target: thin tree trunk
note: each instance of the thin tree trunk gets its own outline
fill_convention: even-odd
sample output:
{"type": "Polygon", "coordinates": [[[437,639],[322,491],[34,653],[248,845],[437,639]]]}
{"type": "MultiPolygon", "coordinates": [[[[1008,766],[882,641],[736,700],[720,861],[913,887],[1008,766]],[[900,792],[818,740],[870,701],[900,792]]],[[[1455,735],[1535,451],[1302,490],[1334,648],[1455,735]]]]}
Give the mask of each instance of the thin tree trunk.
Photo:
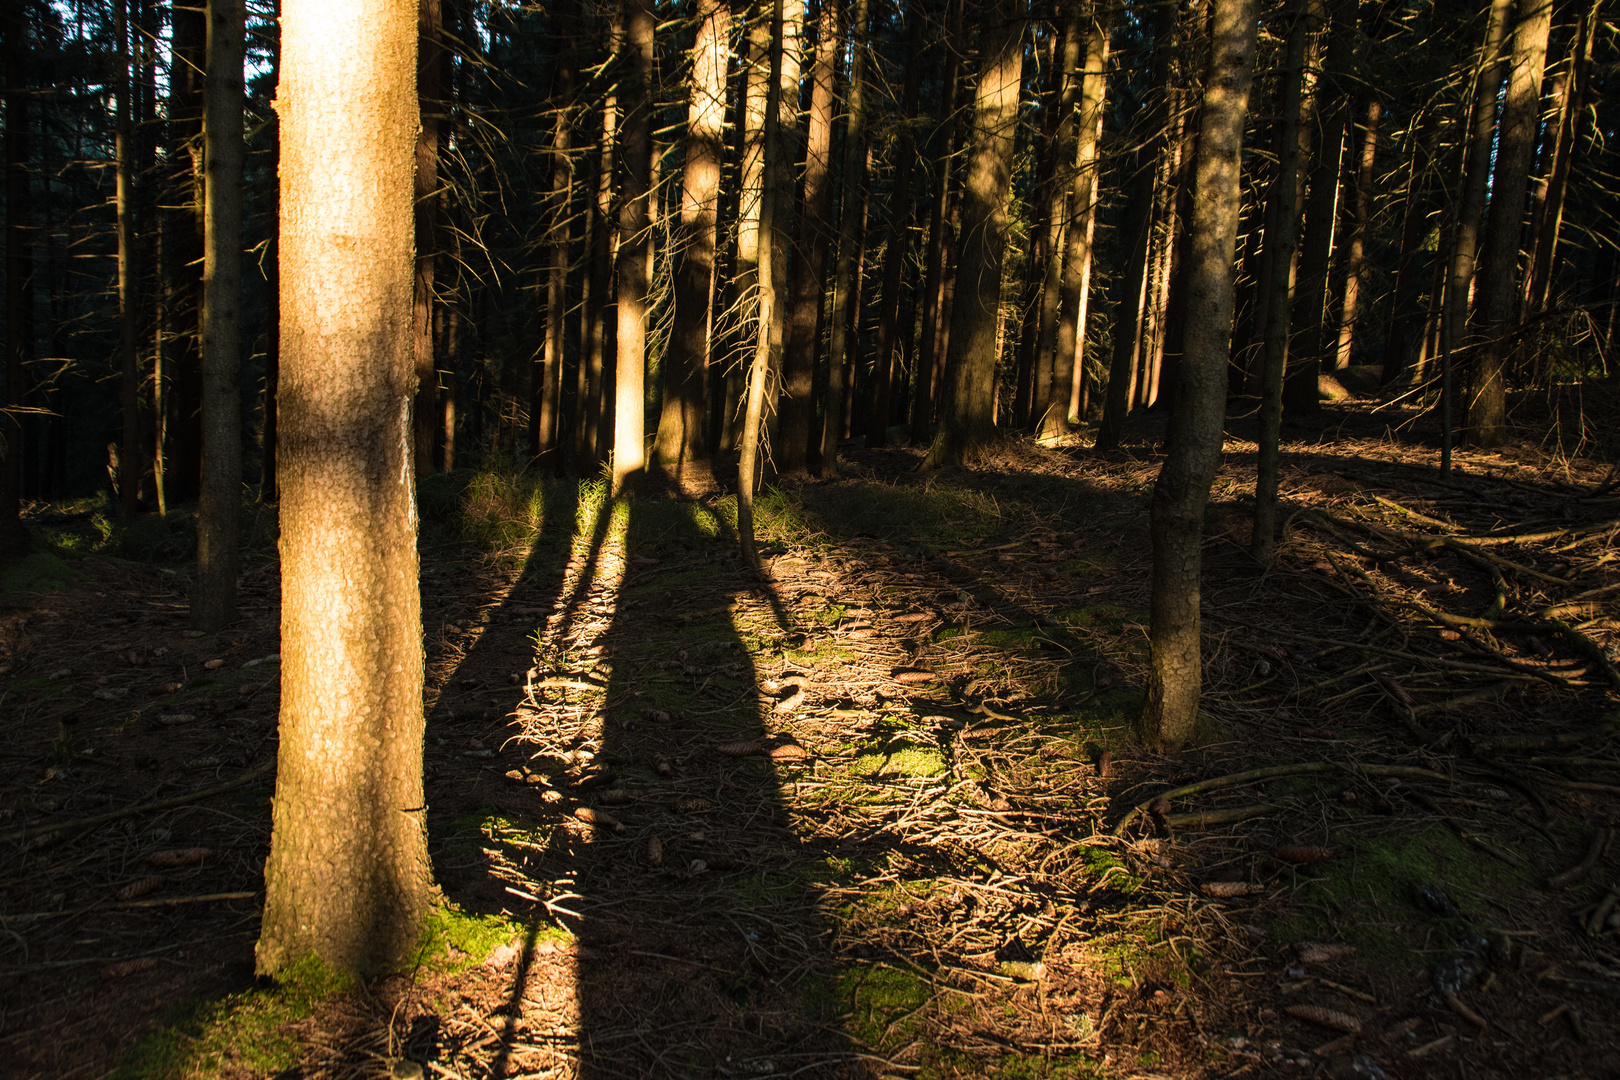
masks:
{"type": "Polygon", "coordinates": [[[1478,309],[1484,339],[1476,354],[1467,417],[1470,439],[1482,446],[1496,445],[1506,436],[1506,368],[1511,349],[1509,338],[1519,325],[1518,298],[1520,294],[1518,269],[1529,176],[1538,135],[1541,92],[1552,13],[1552,0],[1519,0],[1519,18],[1513,34],[1511,73],[1501,111],[1491,195],[1487,241],[1480,267],[1478,309]]]}
{"type": "Polygon", "coordinates": [[[1148,739],[1166,747],[1179,747],[1193,734],[1201,695],[1201,555],[1203,515],[1220,454],[1233,308],[1233,266],[1240,207],[1240,159],[1257,33],[1256,0],[1213,0],[1211,52],[1203,97],[1186,268],[1187,317],[1177,399],[1167,436],[1169,451],[1154,488],[1151,511],[1153,568],[1151,603],[1151,663],[1143,726],[1148,739]]]}
{"type": "MultiPolygon", "coordinates": [[[[1459,184],[1461,191],[1444,300],[1442,339],[1451,343],[1445,354],[1468,347],[1469,300],[1475,273],[1490,178],[1490,165],[1495,137],[1497,101],[1508,63],[1504,48],[1511,19],[1514,0],[1491,0],[1486,30],[1477,61],[1474,95],[1470,116],[1469,133],[1459,184]]],[[[1442,413],[1451,408],[1449,382],[1442,389],[1442,413]]],[[[1449,424],[1444,438],[1450,439],[1449,424]]]]}
{"type": "MultiPolygon", "coordinates": [[[[899,321],[905,269],[910,241],[915,150],[910,123],[916,114],[920,92],[920,28],[914,15],[911,46],[902,103],[903,127],[895,157],[893,190],[890,199],[890,229],[884,257],[877,318],[876,353],[873,364],[873,384],[870,396],[872,415],[868,422],[867,446],[882,446],[888,443],[888,428],[894,417],[895,351],[905,347],[899,339],[899,321]]],[[[900,383],[903,396],[905,385],[903,378],[900,383]]]]}
{"type": "Polygon", "coordinates": [[[924,284],[924,302],[918,363],[917,389],[913,400],[909,439],[914,446],[931,440],[934,405],[934,373],[942,366],[944,350],[944,304],[948,259],[951,194],[954,166],[953,115],[960,77],[960,60],[954,44],[960,40],[961,4],[953,3],[950,8],[950,32],[944,41],[948,56],[943,80],[930,157],[937,162],[936,187],[931,198],[927,257],[924,284]]]}
{"type": "Polygon", "coordinates": [[[1103,414],[1095,442],[1096,449],[1107,452],[1118,448],[1137,389],[1135,376],[1144,343],[1143,316],[1147,302],[1158,155],[1163,143],[1172,56],[1171,42],[1176,24],[1177,7],[1165,4],[1159,8],[1153,31],[1154,49],[1147,105],[1138,112],[1131,139],[1141,147],[1135,157],[1132,182],[1121,237],[1127,251],[1124,274],[1120,276],[1113,345],[1103,414]]]}
{"type": "Polygon", "coordinates": [[[171,4],[171,66],[168,117],[172,132],[171,152],[178,167],[172,199],[171,233],[166,246],[171,275],[169,319],[174,330],[167,365],[169,372],[166,467],[169,500],[186,502],[198,497],[201,478],[202,440],[202,376],[200,321],[203,304],[203,207],[204,201],[203,146],[204,77],[207,28],[206,13],[202,4],[171,4]]]}
{"type": "Polygon", "coordinates": [[[191,628],[214,633],[236,618],[235,591],[239,560],[242,472],[239,410],[244,82],[246,0],[208,0],[205,142],[205,215],[204,304],[201,322],[203,371],[203,458],[197,529],[198,560],[190,613],[191,628]]]}
{"type": "Polygon", "coordinates": [[[1319,376],[1323,360],[1333,352],[1338,332],[1331,318],[1330,287],[1341,209],[1345,147],[1348,134],[1353,130],[1354,72],[1359,0],[1337,0],[1326,6],[1319,0],[1312,5],[1312,21],[1317,28],[1328,18],[1325,71],[1315,92],[1310,94],[1302,111],[1301,155],[1309,155],[1312,129],[1320,131],[1314,155],[1303,159],[1311,161],[1299,259],[1298,281],[1290,311],[1294,342],[1284,385],[1284,410],[1290,415],[1303,415],[1319,409],[1319,376]]]}
{"type": "Polygon", "coordinates": [[[560,434],[567,300],[567,281],[570,259],[569,228],[569,198],[572,187],[572,119],[575,57],[566,41],[558,57],[553,107],[556,111],[551,145],[547,219],[544,340],[539,364],[533,373],[536,385],[531,406],[531,452],[542,469],[559,471],[563,457],[560,434]]]}
{"type": "Polygon", "coordinates": [[[691,52],[693,72],[685,135],[685,156],[680,222],[680,252],[674,287],[674,321],[663,369],[664,387],[661,415],[654,444],[654,462],[680,479],[697,463],[707,463],[704,416],[710,358],[727,67],[731,53],[729,0],[698,0],[698,30],[691,52]]]}
{"type": "Polygon", "coordinates": [[[117,96],[115,146],[116,172],[117,284],[119,317],[119,355],[122,438],[118,479],[120,516],[127,521],[136,514],[144,458],[140,449],[139,368],[137,350],[137,306],[135,280],[133,162],[133,112],[131,94],[128,0],[114,0],[117,77],[117,96]]]}
{"type": "Polygon", "coordinates": [[[995,383],[1002,277],[1008,225],[1008,207],[1022,70],[1022,3],[1018,0],[999,0],[984,11],[982,56],[964,179],[962,237],[956,274],[961,288],[953,303],[941,424],[922,467],[933,468],[962,464],[974,459],[994,436],[995,383]]]}
{"type": "Polygon", "coordinates": [[[639,480],[645,465],[644,429],[646,350],[646,324],[650,286],[649,257],[651,241],[650,198],[651,185],[650,82],[653,62],[654,22],[651,0],[620,0],[626,34],[626,51],[620,81],[625,103],[619,213],[620,243],[618,265],[612,477],[613,494],[622,494],[639,480]]]}
{"type": "MultiPolygon", "coordinates": [[[[818,473],[826,477],[838,472],[838,447],[847,415],[843,402],[847,383],[853,381],[852,345],[859,335],[852,334],[850,321],[856,307],[859,285],[858,270],[865,206],[866,179],[865,94],[865,52],[870,0],[855,0],[849,31],[851,58],[849,65],[841,209],[830,325],[827,389],[824,399],[818,473]]],[[[902,146],[910,147],[909,129],[902,137],[902,146]]],[[[918,57],[914,48],[909,61],[914,67],[918,57]]],[[[920,16],[913,12],[914,32],[920,16]]],[[[912,76],[908,69],[908,90],[912,76]]]]}
{"type": "Polygon", "coordinates": [[[1067,400],[1055,401],[1062,360],[1058,345],[1059,323],[1066,279],[1074,274],[1068,240],[1084,227],[1084,215],[1088,207],[1078,204],[1082,167],[1077,150],[1084,132],[1088,132],[1087,118],[1075,114],[1088,82],[1089,70],[1082,67],[1091,35],[1084,32],[1076,0],[1067,0],[1063,10],[1063,31],[1057,59],[1057,123],[1051,145],[1056,164],[1046,196],[1044,241],[1046,253],[1035,318],[1036,332],[1031,363],[1027,422],[1044,438],[1067,431],[1067,400]]]}
{"type": "Polygon", "coordinates": [[[1338,337],[1334,367],[1341,369],[1349,366],[1352,359],[1355,329],[1360,312],[1359,303],[1366,245],[1371,216],[1378,131],[1383,104],[1374,97],[1368,104],[1362,131],[1362,138],[1356,173],[1356,190],[1353,222],[1345,257],[1345,277],[1339,312],[1338,337]]]}
{"type": "Polygon", "coordinates": [[[29,131],[31,110],[25,64],[29,58],[27,13],[24,4],[15,4],[0,19],[4,20],[5,99],[6,287],[5,302],[6,344],[6,409],[0,412],[0,445],[4,451],[4,465],[0,477],[0,562],[26,553],[30,541],[21,521],[21,464],[24,426],[22,416],[12,410],[25,404],[23,389],[27,362],[33,350],[31,320],[33,261],[30,239],[30,176],[29,131]]]}
{"type": "Polygon", "coordinates": [[[1276,245],[1266,294],[1268,309],[1258,441],[1256,500],[1250,549],[1256,560],[1269,561],[1274,541],[1284,383],[1291,325],[1290,308],[1297,251],[1298,200],[1301,153],[1299,134],[1303,110],[1306,47],[1312,29],[1311,0],[1299,0],[1288,40],[1287,66],[1283,74],[1283,101],[1278,143],[1280,148],[1274,224],[1276,236],[1267,236],[1267,245],[1276,245]]]}
{"type": "Polygon", "coordinates": [[[745,393],[745,409],[739,449],[738,480],[738,535],[741,553],[747,563],[757,571],[761,564],[754,539],[753,502],[759,471],[759,462],[771,349],[771,326],[774,320],[775,288],[775,181],[774,158],[778,151],[779,101],[783,63],[784,0],[773,0],[766,47],[768,56],[766,89],[758,143],[759,189],[757,219],[756,308],[754,344],[745,393]]]}
{"type": "Polygon", "coordinates": [[[1594,30],[1602,0],[1592,0],[1590,6],[1583,9],[1561,90],[1555,97],[1558,103],[1551,164],[1538,188],[1532,230],[1532,255],[1526,281],[1524,315],[1527,320],[1541,314],[1548,304],[1575,144],[1584,105],[1595,36],[1594,30]]]}
{"type": "Polygon", "coordinates": [[[841,44],[839,33],[839,0],[821,0],[817,41],[809,78],[811,85],[801,210],[786,313],[787,329],[779,426],[780,440],[772,449],[778,474],[785,475],[802,474],[807,468],[814,415],[815,358],[819,348],[829,232],[828,218],[832,192],[831,165],[835,67],[841,44]]]}
{"type": "Polygon", "coordinates": [[[1413,120],[1409,132],[1412,145],[1402,189],[1403,216],[1388,332],[1384,347],[1384,367],[1382,382],[1387,385],[1400,383],[1415,366],[1417,353],[1424,352],[1424,315],[1417,308],[1424,280],[1431,272],[1426,271],[1423,246],[1429,230],[1429,215],[1433,208],[1433,138],[1435,130],[1435,114],[1431,109],[1413,120]],[[1414,342],[1414,329],[1419,330],[1414,342]]]}
{"type": "Polygon", "coordinates": [[[413,407],[413,441],[415,466],[418,476],[431,474],[439,385],[433,335],[434,276],[438,247],[438,221],[440,214],[438,170],[439,129],[446,83],[444,72],[448,56],[442,40],[443,16],[441,0],[418,0],[418,37],[417,72],[420,115],[415,158],[415,278],[412,315],[413,347],[417,386],[413,407]]]}
{"type": "Polygon", "coordinates": [[[327,0],[285,0],[277,107],[281,120],[283,384],[280,532],[282,597],[280,741],[264,911],[256,965],[261,974],[275,973],[312,954],[335,969],[367,976],[406,961],[419,946],[421,921],[434,901],[423,789],[423,653],[409,408],[416,384],[409,316],[413,293],[413,151],[416,129],[416,0],[356,0],[335,17],[327,0]]]}

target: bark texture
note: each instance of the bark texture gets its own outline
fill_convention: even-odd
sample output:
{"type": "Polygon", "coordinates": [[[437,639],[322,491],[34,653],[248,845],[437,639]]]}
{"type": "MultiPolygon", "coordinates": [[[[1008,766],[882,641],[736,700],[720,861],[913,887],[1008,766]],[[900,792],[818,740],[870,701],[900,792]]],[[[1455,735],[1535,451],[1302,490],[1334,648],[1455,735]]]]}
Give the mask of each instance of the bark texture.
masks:
{"type": "Polygon", "coordinates": [[[1233,269],[1240,204],[1240,160],[1257,34],[1256,0],[1213,0],[1211,53],[1203,98],[1186,261],[1186,322],[1176,401],[1168,432],[1168,453],[1154,490],[1151,507],[1153,574],[1151,600],[1151,668],[1144,717],[1144,735],[1164,746],[1182,746],[1193,732],[1201,694],[1201,552],[1203,514],[1219,458],[1233,311],[1233,269]]]}
{"type": "Polygon", "coordinates": [[[612,487],[616,495],[637,481],[644,470],[646,329],[650,276],[651,107],[649,86],[653,63],[654,21],[651,0],[622,0],[626,45],[620,79],[624,101],[619,213],[620,246],[617,264],[617,324],[613,428],[612,487]]]}
{"type": "Polygon", "coordinates": [[[993,438],[1002,274],[1007,238],[1009,193],[1017,123],[1022,60],[1021,4],[1004,0],[987,10],[982,32],[983,48],[964,178],[961,238],[948,346],[942,418],[923,467],[934,468],[968,462],[993,438]]]}
{"type": "Polygon", "coordinates": [[[282,276],[281,480],[282,676],[278,773],[257,970],[272,973],[312,953],[335,968],[363,974],[380,970],[409,956],[433,897],[422,788],[423,664],[410,420],[415,378],[411,336],[413,156],[417,122],[415,0],[364,0],[337,6],[322,0],[284,0],[279,90],[282,276]]]}
{"type": "Polygon", "coordinates": [[[239,401],[240,348],[245,28],[245,0],[209,0],[204,134],[205,146],[204,280],[201,328],[203,371],[203,459],[198,515],[197,568],[190,614],[191,628],[213,633],[235,619],[235,590],[239,561],[239,529],[242,477],[239,401]]]}

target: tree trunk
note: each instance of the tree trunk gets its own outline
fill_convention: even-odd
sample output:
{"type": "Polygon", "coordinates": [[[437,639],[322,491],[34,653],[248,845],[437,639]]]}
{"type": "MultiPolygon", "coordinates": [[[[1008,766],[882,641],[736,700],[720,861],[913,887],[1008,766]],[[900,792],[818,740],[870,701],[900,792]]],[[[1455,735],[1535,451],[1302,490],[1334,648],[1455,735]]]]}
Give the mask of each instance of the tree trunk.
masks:
{"type": "Polygon", "coordinates": [[[1541,93],[1553,0],[1519,0],[1519,18],[1514,30],[1511,73],[1501,111],[1491,195],[1487,241],[1481,265],[1477,307],[1484,339],[1476,355],[1467,415],[1470,440],[1481,446],[1496,445],[1506,436],[1506,368],[1511,349],[1509,339],[1519,324],[1517,299],[1520,294],[1518,268],[1529,176],[1538,136],[1541,93]]]}
{"type": "Polygon", "coordinates": [[[778,151],[779,110],[784,44],[784,0],[773,0],[766,50],[768,56],[767,75],[758,143],[759,186],[757,219],[756,309],[753,351],[747,378],[743,427],[739,447],[738,482],[738,534],[741,553],[746,562],[757,571],[760,566],[753,528],[753,500],[759,473],[761,441],[770,358],[775,299],[775,180],[774,159],[778,151]]]}
{"type": "Polygon", "coordinates": [[[1328,18],[1326,67],[1316,91],[1305,98],[1300,129],[1302,166],[1311,161],[1299,259],[1298,279],[1289,314],[1294,333],[1284,385],[1284,409],[1290,416],[1309,414],[1319,410],[1319,376],[1323,359],[1332,352],[1337,336],[1330,314],[1330,284],[1339,223],[1346,137],[1353,124],[1351,105],[1354,99],[1355,37],[1357,33],[1358,0],[1338,0],[1329,7],[1318,0],[1312,4],[1313,31],[1319,29],[1323,20],[1328,18]],[[1310,152],[1313,131],[1319,131],[1314,156],[1310,152]]]}
{"type": "Polygon", "coordinates": [[[1382,104],[1374,97],[1367,105],[1356,169],[1356,190],[1352,226],[1345,256],[1345,277],[1339,310],[1337,343],[1334,367],[1342,369],[1351,364],[1356,323],[1360,313],[1359,303],[1366,245],[1371,217],[1376,153],[1382,104]]]}
{"type": "Polygon", "coordinates": [[[1069,218],[1065,231],[1065,248],[1049,401],[1042,436],[1060,435],[1068,430],[1070,417],[1085,420],[1084,383],[1084,346],[1100,171],[1099,150],[1104,117],[1110,25],[1106,11],[1096,10],[1089,19],[1076,153],[1077,162],[1069,202],[1069,218]]]}
{"type": "Polygon", "coordinates": [[[565,41],[559,50],[553,99],[555,114],[549,159],[550,173],[546,204],[545,291],[545,314],[543,348],[533,375],[535,383],[531,411],[531,453],[542,470],[559,471],[563,456],[560,435],[569,260],[569,206],[572,183],[571,147],[575,57],[571,46],[565,41]]]}
{"type": "Polygon", "coordinates": [[[998,0],[986,10],[982,33],[982,54],[964,179],[962,237],[957,268],[959,290],[953,304],[941,424],[923,466],[935,468],[971,462],[993,437],[998,333],[1003,263],[1007,238],[1009,197],[1022,71],[1022,5],[1020,0],[998,0]]]}
{"type": "Polygon", "coordinates": [[[140,375],[136,345],[138,316],[135,280],[133,162],[133,113],[131,91],[128,0],[114,0],[117,75],[116,79],[117,95],[115,145],[116,176],[117,286],[119,318],[119,356],[122,435],[117,493],[121,517],[127,521],[136,515],[143,462],[140,446],[140,375]]]}
{"type": "Polygon", "coordinates": [[[815,360],[819,347],[829,232],[828,213],[832,192],[831,161],[835,67],[841,44],[839,33],[839,0],[821,0],[817,42],[810,74],[811,85],[801,211],[786,314],[787,321],[779,427],[780,437],[772,452],[780,475],[794,475],[806,472],[815,409],[814,392],[815,360]]]}
{"type": "Polygon", "coordinates": [[[1028,405],[1019,423],[1029,423],[1043,438],[1067,431],[1067,400],[1056,401],[1054,363],[1057,356],[1058,325],[1069,253],[1067,239],[1083,227],[1085,207],[1069,203],[1078,197],[1079,167],[1077,149],[1086,120],[1075,115],[1088,75],[1082,68],[1087,36],[1076,8],[1078,0],[1068,0],[1062,7],[1063,30],[1054,66],[1054,75],[1058,82],[1055,105],[1057,120],[1050,144],[1055,166],[1045,193],[1045,227],[1040,237],[1046,253],[1033,316],[1035,335],[1029,367],[1028,405]]]}
{"type": "Polygon", "coordinates": [[[651,0],[620,0],[626,35],[625,65],[621,68],[620,86],[624,96],[623,145],[619,209],[620,244],[618,262],[612,478],[612,490],[617,496],[639,480],[645,465],[644,429],[646,350],[646,326],[650,285],[651,100],[650,95],[654,38],[654,20],[651,0]]]}
{"type": "Polygon", "coordinates": [[[167,365],[169,373],[166,464],[165,473],[170,502],[197,499],[201,480],[203,379],[200,349],[200,321],[203,304],[203,211],[205,179],[203,173],[203,119],[207,24],[203,5],[174,3],[170,14],[172,55],[168,115],[171,131],[171,156],[177,165],[170,205],[175,206],[166,243],[167,265],[172,275],[168,318],[173,329],[167,365]]]}
{"type": "Polygon", "coordinates": [[[30,172],[28,132],[31,112],[25,64],[29,57],[27,13],[23,4],[16,4],[3,16],[5,75],[5,132],[4,141],[6,210],[5,235],[6,279],[5,310],[6,338],[4,411],[0,411],[0,446],[5,456],[0,480],[0,562],[24,555],[30,541],[20,519],[23,418],[11,410],[25,404],[23,389],[27,363],[33,350],[31,320],[33,261],[30,240],[30,172]]]}
{"type": "MultiPolygon", "coordinates": [[[[612,213],[619,112],[616,92],[608,92],[603,101],[594,191],[588,196],[587,212],[590,258],[581,305],[581,331],[582,347],[575,427],[577,442],[575,457],[578,471],[584,476],[605,459],[609,440],[608,424],[612,411],[611,388],[615,326],[609,294],[613,283],[617,247],[612,213]]],[[[611,35],[611,52],[619,53],[623,46],[622,27],[616,27],[611,35]]]]}
{"type": "Polygon", "coordinates": [[[1539,316],[1548,304],[1574,148],[1583,110],[1595,35],[1593,31],[1602,0],[1591,0],[1590,6],[1583,7],[1580,22],[1570,52],[1570,59],[1561,75],[1561,88],[1556,94],[1555,130],[1550,163],[1537,190],[1532,231],[1532,255],[1526,280],[1524,316],[1527,320],[1539,316]]]}
{"type": "Polygon", "coordinates": [[[1424,244],[1429,232],[1429,217],[1434,197],[1433,170],[1433,139],[1436,127],[1434,111],[1430,110],[1413,119],[1408,135],[1412,144],[1402,188],[1403,215],[1388,331],[1384,347],[1383,384],[1390,385],[1402,382],[1414,366],[1415,354],[1423,351],[1425,319],[1418,306],[1424,280],[1432,272],[1425,268],[1424,244]]]}
{"type": "Polygon", "coordinates": [[[1165,747],[1179,747],[1191,736],[1197,719],[1201,692],[1201,551],[1203,514],[1220,455],[1233,308],[1233,265],[1240,206],[1240,159],[1257,33],[1256,0],[1212,0],[1212,42],[1195,164],[1194,197],[1186,261],[1187,319],[1177,393],[1167,436],[1168,454],[1154,489],[1150,514],[1153,567],[1151,603],[1151,666],[1143,725],[1146,738],[1165,747]]]}
{"type": "MultiPolygon", "coordinates": [[[[1461,194],[1444,298],[1441,337],[1451,344],[1446,354],[1468,347],[1469,303],[1484,216],[1496,126],[1497,101],[1508,63],[1504,47],[1513,9],[1513,0],[1491,0],[1486,30],[1477,61],[1474,94],[1469,123],[1469,139],[1464,156],[1460,181],[1461,194]]],[[[1450,385],[1442,387],[1442,413],[1449,408],[1450,385]]]]}
{"type": "Polygon", "coordinates": [[[278,771],[257,969],[268,975],[312,954],[330,966],[364,976],[407,960],[418,944],[420,921],[433,902],[423,789],[423,657],[409,407],[416,387],[410,318],[413,289],[413,152],[417,128],[415,0],[358,0],[335,14],[326,0],[284,0],[277,110],[281,119],[283,345],[281,477],[282,677],[278,771]]]}
{"type": "Polygon", "coordinates": [[[1096,449],[1107,452],[1118,448],[1137,389],[1135,376],[1144,342],[1143,313],[1147,302],[1158,155],[1163,143],[1173,48],[1171,44],[1177,17],[1177,7],[1165,4],[1159,10],[1153,30],[1153,59],[1146,107],[1139,110],[1131,130],[1131,141],[1140,147],[1133,161],[1133,179],[1120,240],[1126,246],[1125,271],[1119,278],[1113,346],[1103,414],[1095,442],[1096,449]]]}
{"type": "Polygon", "coordinates": [[[439,379],[434,349],[433,316],[440,207],[438,171],[439,128],[444,109],[448,53],[443,44],[443,12],[441,0],[418,0],[417,80],[420,117],[415,156],[415,281],[413,289],[413,350],[417,384],[413,407],[413,441],[416,475],[431,474],[435,431],[438,419],[439,379]]]}
{"type": "Polygon", "coordinates": [[[654,462],[680,480],[696,463],[708,463],[703,420],[709,370],[727,69],[731,53],[729,0],[698,0],[698,31],[691,50],[692,80],[685,135],[685,155],[680,223],[680,254],[675,278],[673,326],[663,368],[664,386],[661,414],[654,445],[654,462]]]}
{"type": "MultiPolygon", "coordinates": [[[[851,301],[858,293],[857,264],[861,247],[866,185],[865,88],[865,42],[869,13],[869,0],[855,0],[850,25],[851,58],[849,66],[841,209],[830,326],[827,387],[824,399],[818,473],[823,476],[836,475],[838,447],[846,417],[844,402],[847,369],[853,380],[852,344],[859,336],[851,333],[850,320],[857,305],[851,301]]],[[[909,129],[902,137],[902,146],[910,147],[909,129]]],[[[914,48],[908,62],[916,67],[917,54],[914,48]]],[[[913,12],[914,32],[919,16],[913,12]]],[[[908,91],[913,75],[908,68],[908,91]]]]}
{"type": "Polygon", "coordinates": [[[201,321],[203,372],[203,458],[197,529],[198,561],[190,612],[191,628],[212,633],[235,619],[235,588],[239,562],[239,527],[242,478],[239,403],[240,348],[245,24],[245,0],[208,0],[205,142],[205,218],[204,303],[201,321]]]}
{"type": "Polygon", "coordinates": [[[1257,560],[1269,560],[1274,540],[1284,382],[1291,325],[1290,310],[1296,260],[1299,182],[1301,164],[1300,131],[1303,110],[1306,48],[1312,28],[1311,0],[1299,0],[1288,38],[1287,66],[1283,74],[1282,111],[1278,137],[1279,161],[1274,215],[1271,224],[1276,236],[1267,235],[1268,246],[1274,246],[1270,280],[1265,290],[1267,316],[1258,442],[1256,500],[1250,549],[1257,560]]]}
{"type": "Polygon", "coordinates": [[[923,296],[924,302],[918,361],[917,388],[913,400],[909,439],[914,446],[931,440],[934,405],[934,373],[942,366],[945,340],[945,302],[950,223],[951,189],[953,184],[955,107],[960,77],[960,59],[953,43],[961,38],[961,3],[951,3],[949,10],[950,30],[946,40],[947,57],[931,150],[926,156],[937,162],[936,187],[931,198],[928,243],[923,296]]]}

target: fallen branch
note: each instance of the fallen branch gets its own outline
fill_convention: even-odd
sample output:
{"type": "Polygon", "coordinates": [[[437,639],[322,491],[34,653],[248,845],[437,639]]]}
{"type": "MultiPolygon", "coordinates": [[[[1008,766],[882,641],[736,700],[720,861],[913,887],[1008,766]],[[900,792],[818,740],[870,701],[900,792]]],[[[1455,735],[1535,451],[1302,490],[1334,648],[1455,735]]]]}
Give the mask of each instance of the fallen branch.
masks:
{"type": "Polygon", "coordinates": [[[1197,812],[1163,815],[1161,819],[1167,827],[1194,829],[1234,823],[1271,813],[1281,808],[1270,804],[1256,804],[1248,806],[1197,812]]]}
{"type": "Polygon", "coordinates": [[[1561,890],[1582,880],[1595,866],[1609,840],[1611,833],[1609,829],[1596,829],[1589,849],[1579,864],[1549,879],[1547,883],[1549,889],[1561,890]]]}

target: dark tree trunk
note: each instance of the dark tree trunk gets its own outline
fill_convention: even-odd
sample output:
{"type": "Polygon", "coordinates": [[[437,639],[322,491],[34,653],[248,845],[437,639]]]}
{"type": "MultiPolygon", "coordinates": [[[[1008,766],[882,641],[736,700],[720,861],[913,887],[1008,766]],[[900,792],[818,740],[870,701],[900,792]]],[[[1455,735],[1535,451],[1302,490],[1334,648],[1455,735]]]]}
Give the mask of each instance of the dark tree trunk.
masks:
{"type": "Polygon", "coordinates": [[[916,46],[919,18],[914,17],[913,44],[903,93],[902,114],[906,122],[896,153],[894,186],[890,198],[890,229],[884,257],[877,318],[877,340],[873,368],[873,385],[870,397],[872,413],[868,424],[867,445],[872,446],[887,445],[887,428],[894,419],[894,354],[899,345],[899,317],[903,288],[903,277],[909,248],[915,151],[909,122],[916,114],[920,91],[920,57],[916,46]]]}
{"type": "Polygon", "coordinates": [[[3,16],[6,108],[4,145],[6,209],[5,236],[6,278],[5,411],[0,412],[0,447],[4,453],[3,471],[0,475],[0,562],[25,554],[29,541],[20,518],[23,417],[11,409],[27,404],[24,389],[26,366],[32,355],[32,266],[29,131],[31,115],[27,69],[30,52],[28,40],[29,14],[26,4],[17,2],[3,16]]]}
{"type": "Polygon", "coordinates": [[[1203,98],[1186,266],[1187,318],[1177,400],[1167,436],[1168,453],[1153,491],[1151,520],[1153,566],[1151,612],[1151,664],[1143,728],[1149,740],[1167,747],[1181,746],[1193,734],[1201,695],[1201,557],[1203,515],[1220,454],[1233,306],[1233,265],[1240,206],[1240,159],[1257,33],[1256,0],[1213,0],[1212,45],[1203,98]]]}
{"type": "Polygon", "coordinates": [[[936,468],[972,461],[994,435],[997,346],[1010,188],[1022,70],[1021,0],[1000,0],[984,11],[981,60],[963,188],[962,237],[956,273],[960,292],[953,304],[940,426],[923,467],[936,468]]]}
{"type": "Polygon", "coordinates": [[[205,182],[202,159],[206,15],[202,5],[173,3],[170,14],[172,55],[169,107],[171,158],[176,164],[175,189],[168,202],[173,208],[166,242],[166,264],[172,276],[168,320],[173,330],[167,362],[170,383],[167,399],[165,474],[170,502],[196,500],[201,480],[202,438],[202,373],[200,323],[203,304],[203,207],[205,182]]]}
{"type": "Polygon", "coordinates": [[[1344,282],[1338,312],[1338,330],[1334,368],[1345,368],[1351,364],[1357,320],[1360,315],[1360,295],[1368,233],[1371,219],[1379,122],[1382,110],[1382,103],[1376,97],[1368,103],[1361,131],[1359,154],[1356,162],[1354,207],[1344,259],[1344,282]]]}
{"type": "Polygon", "coordinates": [[[418,0],[418,33],[417,78],[420,118],[416,144],[415,201],[415,274],[412,322],[413,350],[417,386],[413,404],[413,439],[415,470],[420,477],[432,473],[434,435],[437,424],[439,381],[434,346],[432,313],[435,300],[434,274],[438,252],[440,206],[438,172],[439,131],[444,109],[448,55],[443,43],[443,13],[441,0],[418,0]]]}

